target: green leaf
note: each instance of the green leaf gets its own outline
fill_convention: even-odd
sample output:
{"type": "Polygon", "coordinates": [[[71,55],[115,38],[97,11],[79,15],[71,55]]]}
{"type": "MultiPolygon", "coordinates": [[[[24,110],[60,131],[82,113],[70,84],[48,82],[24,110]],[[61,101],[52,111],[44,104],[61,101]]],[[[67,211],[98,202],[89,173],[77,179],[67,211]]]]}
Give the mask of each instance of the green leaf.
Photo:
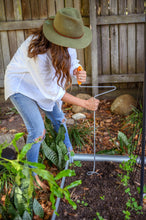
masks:
{"type": "Polygon", "coordinates": [[[65,189],[69,189],[77,186],[83,183],[82,182],[81,180],[78,180],[73,182],[72,183],[65,187],[65,189]]]}
{"type": "Polygon", "coordinates": [[[9,161],[16,170],[19,171],[23,169],[23,167],[18,161],[14,160],[9,160],[9,161]]]}
{"type": "Polygon", "coordinates": [[[62,152],[61,148],[57,145],[56,148],[57,148],[58,156],[58,165],[57,165],[60,170],[64,168],[62,163],[64,158],[62,152]]]}
{"type": "Polygon", "coordinates": [[[127,146],[130,144],[127,137],[124,133],[119,131],[118,134],[118,139],[120,140],[127,146]]]}
{"type": "Polygon", "coordinates": [[[63,141],[60,141],[58,145],[61,149],[62,150],[62,154],[65,155],[66,155],[68,151],[67,150],[66,146],[63,141]]]}
{"type": "Polygon", "coordinates": [[[51,185],[50,189],[56,197],[61,198],[63,198],[63,189],[58,186],[56,187],[55,185],[51,185]]]}
{"type": "Polygon", "coordinates": [[[18,172],[15,178],[15,180],[18,186],[20,186],[21,182],[21,177],[20,172],[18,172]]]}
{"type": "Polygon", "coordinates": [[[14,198],[14,202],[15,206],[18,211],[20,215],[21,216],[25,210],[26,206],[25,203],[26,205],[26,201],[24,200],[23,193],[19,187],[16,187],[15,189],[14,198]]]}
{"type": "Polygon", "coordinates": [[[12,217],[13,219],[16,215],[16,210],[10,200],[11,198],[8,196],[6,196],[5,205],[5,207],[9,215],[13,216],[12,217]]]}
{"type": "Polygon", "coordinates": [[[58,145],[60,141],[64,141],[65,137],[65,132],[66,132],[65,128],[63,124],[61,124],[56,138],[56,142],[58,145]]]}
{"type": "Polygon", "coordinates": [[[34,198],[33,207],[34,213],[40,217],[41,218],[45,217],[44,216],[44,212],[42,207],[38,201],[34,198]]]}
{"type": "Polygon", "coordinates": [[[35,167],[33,168],[45,169],[45,165],[40,163],[32,162],[25,160],[23,160],[24,164],[28,164],[30,166],[35,167]]]}
{"type": "Polygon", "coordinates": [[[113,155],[117,154],[119,151],[118,152],[117,148],[113,148],[111,149],[107,149],[99,151],[98,150],[98,154],[102,154],[113,155]]]}
{"type": "Polygon", "coordinates": [[[24,213],[22,219],[23,220],[32,220],[31,216],[30,215],[27,211],[24,211],[24,213]]]}
{"type": "Polygon", "coordinates": [[[14,138],[11,142],[13,145],[17,153],[19,153],[19,150],[16,143],[24,134],[25,133],[18,133],[16,134],[15,134],[14,138]]]}
{"type": "Polygon", "coordinates": [[[54,164],[57,166],[58,164],[58,158],[56,153],[50,148],[49,147],[46,143],[47,142],[43,141],[42,146],[42,148],[46,157],[54,164]]]}
{"type": "Polygon", "coordinates": [[[53,176],[49,171],[40,169],[38,168],[32,168],[32,171],[38,174],[39,176],[48,181],[49,185],[52,184],[53,186],[53,184],[57,186],[58,186],[53,176]]]}
{"type": "Polygon", "coordinates": [[[17,215],[14,219],[15,220],[22,220],[21,216],[18,214],[17,215]]]}
{"type": "Polygon", "coordinates": [[[127,188],[125,191],[125,193],[129,193],[130,192],[130,188],[127,188]]]}
{"type": "Polygon", "coordinates": [[[61,171],[56,175],[55,180],[58,180],[62,178],[62,177],[66,177],[69,176],[67,177],[75,176],[76,175],[74,170],[67,169],[62,171],[61,171]]]}
{"type": "Polygon", "coordinates": [[[31,148],[33,143],[29,143],[25,145],[24,145],[19,155],[18,156],[19,160],[22,160],[25,156],[29,149],[30,151],[31,148]]]}
{"type": "Polygon", "coordinates": [[[77,206],[75,202],[72,202],[74,201],[70,199],[70,193],[68,191],[64,191],[65,197],[71,206],[75,209],[77,209],[77,206]]]}
{"type": "Polygon", "coordinates": [[[82,167],[82,165],[80,161],[74,161],[74,165],[78,167],[82,167]]]}
{"type": "Polygon", "coordinates": [[[54,209],[56,209],[55,204],[55,200],[56,202],[54,195],[54,193],[52,191],[50,195],[50,200],[52,204],[52,209],[56,210],[54,209]]]}
{"type": "Polygon", "coordinates": [[[33,179],[34,181],[32,174],[30,170],[29,186],[28,187],[28,198],[31,199],[34,191],[34,183],[33,179]]]}

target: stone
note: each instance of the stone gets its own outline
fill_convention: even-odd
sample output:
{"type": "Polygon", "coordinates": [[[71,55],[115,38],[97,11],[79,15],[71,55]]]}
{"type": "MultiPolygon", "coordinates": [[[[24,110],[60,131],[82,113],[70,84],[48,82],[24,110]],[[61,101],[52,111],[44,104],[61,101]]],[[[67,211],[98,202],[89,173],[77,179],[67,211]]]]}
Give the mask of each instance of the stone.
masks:
{"type": "Polygon", "coordinates": [[[68,120],[67,118],[66,124],[69,125],[74,125],[74,119],[69,118],[68,120]]]}
{"type": "Polygon", "coordinates": [[[73,115],[72,114],[72,118],[75,120],[85,119],[86,117],[87,116],[81,113],[77,113],[73,115]]]}
{"type": "MultiPolygon", "coordinates": [[[[74,105],[72,107],[72,111],[73,113],[77,113],[81,112],[86,111],[86,109],[82,107],[74,105]]],[[[92,97],[88,94],[80,93],[76,95],[76,97],[86,100],[90,99],[92,97]]]]}
{"type": "Polygon", "coordinates": [[[133,96],[132,96],[128,94],[123,94],[125,95],[122,95],[116,98],[112,104],[111,107],[111,112],[115,113],[116,114],[123,115],[127,115],[131,112],[133,107],[136,107],[136,101],[133,96]]]}
{"type": "MultiPolygon", "coordinates": [[[[9,143],[13,140],[14,136],[14,134],[10,133],[12,134],[8,133],[6,134],[4,134],[0,135],[0,144],[3,144],[4,142],[9,143]]],[[[17,144],[17,146],[19,150],[20,152],[21,150],[25,144],[25,141],[23,136],[16,142],[17,144]]],[[[13,145],[9,145],[8,147],[14,150],[15,150],[14,146],[13,145]]]]}

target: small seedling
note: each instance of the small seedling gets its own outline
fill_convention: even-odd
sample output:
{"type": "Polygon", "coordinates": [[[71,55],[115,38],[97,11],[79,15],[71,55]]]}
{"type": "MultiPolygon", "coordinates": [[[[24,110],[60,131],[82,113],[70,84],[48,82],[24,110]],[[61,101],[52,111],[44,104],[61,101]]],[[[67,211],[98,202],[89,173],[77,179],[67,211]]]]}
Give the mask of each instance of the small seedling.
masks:
{"type": "Polygon", "coordinates": [[[105,195],[99,197],[101,198],[99,199],[104,200],[105,199],[105,195]]]}
{"type": "Polygon", "coordinates": [[[88,207],[88,203],[83,200],[82,201],[78,200],[77,199],[77,203],[86,207],[87,205],[88,207]]]}
{"type": "MultiPolygon", "coordinates": [[[[99,212],[96,212],[96,214],[99,220],[104,220],[104,219],[100,214],[99,212]]],[[[95,218],[92,220],[96,220],[96,218],[95,218]]]]}

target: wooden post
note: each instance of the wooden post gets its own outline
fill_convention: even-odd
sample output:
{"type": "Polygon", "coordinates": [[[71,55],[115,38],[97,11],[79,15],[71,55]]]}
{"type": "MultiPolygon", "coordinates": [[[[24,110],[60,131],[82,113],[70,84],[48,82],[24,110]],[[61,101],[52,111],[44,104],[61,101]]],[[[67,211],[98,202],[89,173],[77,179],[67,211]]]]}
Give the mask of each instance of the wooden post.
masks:
{"type": "MultiPolygon", "coordinates": [[[[14,14],[15,20],[22,20],[22,10],[21,1],[19,0],[13,0],[14,14]]],[[[16,31],[17,43],[17,47],[19,47],[22,43],[24,40],[24,33],[21,29],[20,31],[18,30],[16,31]]]]}
{"type": "MultiPolygon", "coordinates": [[[[8,40],[8,36],[7,31],[1,31],[0,34],[0,78],[1,82],[3,81],[4,77],[4,73],[7,66],[10,60],[9,44],[8,40]]],[[[5,13],[4,4],[4,0],[0,0],[1,9],[0,12],[0,20],[2,21],[6,21],[5,13]]],[[[3,83],[2,84],[3,86],[3,83]]]]}
{"type": "MultiPolygon", "coordinates": [[[[96,15],[96,0],[91,0],[89,1],[90,9],[90,25],[92,32],[93,38],[92,36],[91,51],[91,57],[92,73],[92,86],[98,86],[98,57],[97,40],[97,32],[96,15]]],[[[92,90],[92,94],[93,96],[97,94],[98,94],[98,88],[93,88],[92,90]]]]}

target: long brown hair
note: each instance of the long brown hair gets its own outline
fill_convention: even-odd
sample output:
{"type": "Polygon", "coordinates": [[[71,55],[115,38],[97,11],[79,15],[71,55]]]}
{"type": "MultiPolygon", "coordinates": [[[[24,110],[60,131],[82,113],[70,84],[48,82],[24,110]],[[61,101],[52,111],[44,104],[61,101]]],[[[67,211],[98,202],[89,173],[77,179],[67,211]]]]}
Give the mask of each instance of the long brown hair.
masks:
{"type": "Polygon", "coordinates": [[[52,58],[52,63],[56,71],[55,76],[53,77],[57,77],[57,84],[62,87],[63,87],[63,83],[64,79],[66,80],[65,87],[67,88],[71,86],[72,82],[72,80],[70,74],[70,69],[71,63],[70,56],[68,50],[68,48],[56,45],[48,41],[45,37],[43,33],[43,26],[41,26],[41,27],[30,32],[33,36],[33,37],[29,46],[28,51],[28,57],[32,58],[36,58],[38,54],[43,54],[45,53],[50,49],[51,54],[52,58]]]}

